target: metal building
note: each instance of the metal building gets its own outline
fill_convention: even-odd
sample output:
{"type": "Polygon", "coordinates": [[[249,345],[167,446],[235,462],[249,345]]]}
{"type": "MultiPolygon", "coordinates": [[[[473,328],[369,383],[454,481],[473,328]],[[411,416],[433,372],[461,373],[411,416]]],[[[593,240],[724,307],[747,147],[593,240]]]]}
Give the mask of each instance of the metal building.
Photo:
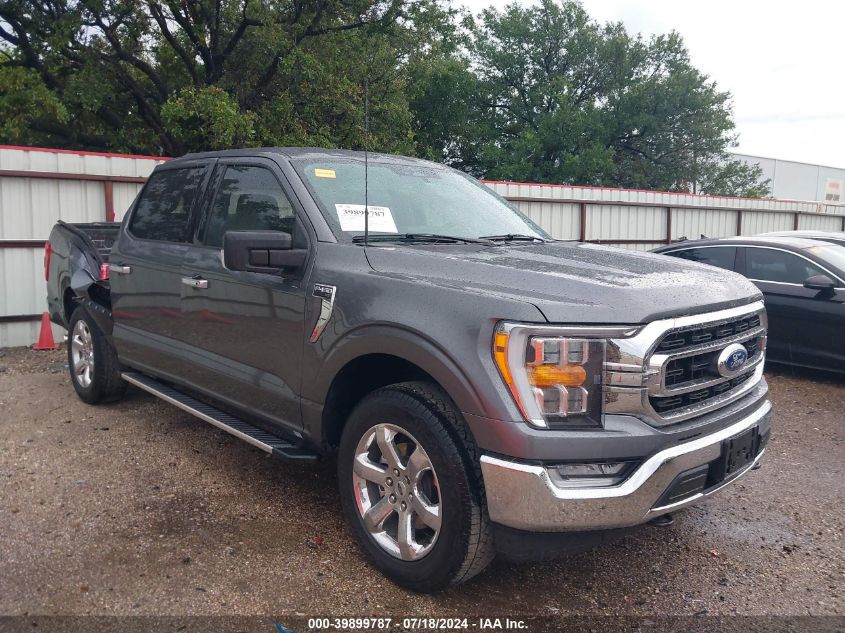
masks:
{"type": "Polygon", "coordinates": [[[802,200],[811,200],[838,203],[845,203],[845,169],[741,154],[733,154],[734,157],[749,164],[760,165],[765,179],[770,179],[771,195],[776,198],[802,200]]]}
{"type": "MultiPolygon", "coordinates": [[[[72,222],[120,220],[150,172],[163,158],[0,146],[0,347],[32,344],[37,339],[40,314],[46,309],[43,264],[43,246],[56,219],[72,222]]],[[[592,242],[644,250],[685,237],[720,237],[801,228],[837,231],[845,230],[845,203],[772,199],[749,199],[647,191],[505,182],[487,182],[491,188],[508,199],[556,238],[592,242]]],[[[54,337],[64,333],[54,328],[54,337]]]]}

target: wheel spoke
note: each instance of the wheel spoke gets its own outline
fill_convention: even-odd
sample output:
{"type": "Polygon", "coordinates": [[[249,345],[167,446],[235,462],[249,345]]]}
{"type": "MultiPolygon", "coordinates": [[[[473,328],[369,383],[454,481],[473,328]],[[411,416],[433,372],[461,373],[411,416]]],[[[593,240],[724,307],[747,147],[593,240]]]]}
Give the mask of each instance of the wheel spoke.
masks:
{"type": "Polygon", "coordinates": [[[375,432],[376,440],[383,457],[387,462],[390,468],[402,468],[402,463],[393,441],[396,434],[384,425],[380,425],[375,432]]]}
{"type": "Polygon", "coordinates": [[[415,559],[421,548],[418,543],[414,540],[413,515],[411,511],[399,512],[398,533],[398,542],[400,555],[403,560],[411,560],[415,559]]]}
{"type": "Polygon", "coordinates": [[[433,530],[438,531],[441,526],[440,510],[439,505],[432,505],[428,503],[421,497],[417,493],[412,502],[412,507],[414,511],[425,524],[433,530]]]}
{"type": "Polygon", "coordinates": [[[415,485],[418,480],[420,475],[423,471],[431,469],[431,465],[427,456],[421,448],[417,445],[414,449],[408,460],[407,473],[408,476],[415,485]]]}
{"type": "Polygon", "coordinates": [[[380,485],[384,485],[387,474],[387,468],[382,465],[372,462],[366,454],[360,454],[356,456],[353,467],[355,474],[368,481],[380,485]]]}
{"type": "Polygon", "coordinates": [[[365,526],[372,533],[381,532],[383,523],[394,511],[393,507],[386,496],[370,508],[363,516],[365,526]]]}

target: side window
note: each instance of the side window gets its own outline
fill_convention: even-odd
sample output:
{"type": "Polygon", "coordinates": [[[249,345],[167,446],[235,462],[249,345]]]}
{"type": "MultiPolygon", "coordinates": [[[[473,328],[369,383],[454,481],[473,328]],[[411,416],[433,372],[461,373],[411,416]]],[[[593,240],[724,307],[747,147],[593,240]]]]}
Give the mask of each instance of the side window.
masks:
{"type": "Polygon", "coordinates": [[[708,248],[694,248],[673,252],[668,254],[684,259],[714,266],[729,270],[734,270],[734,266],[736,251],[736,247],[710,247],[708,248]]]}
{"type": "Polygon", "coordinates": [[[184,242],[192,207],[201,185],[206,171],[205,166],[158,171],[152,174],[135,208],[128,229],[137,238],[174,242],[184,242]]]}
{"type": "Polygon", "coordinates": [[[822,270],[803,258],[788,252],[771,249],[747,247],[746,252],[746,275],[750,278],[756,280],[796,284],[801,285],[808,277],[825,274],[822,270]]]}
{"type": "MultiPolygon", "coordinates": [[[[276,178],[267,168],[253,166],[227,166],[225,173],[210,210],[205,233],[204,244],[211,246],[222,246],[225,231],[250,230],[274,230],[295,234],[296,219],[293,208],[276,178]]],[[[297,241],[294,235],[294,246],[297,241]]]]}

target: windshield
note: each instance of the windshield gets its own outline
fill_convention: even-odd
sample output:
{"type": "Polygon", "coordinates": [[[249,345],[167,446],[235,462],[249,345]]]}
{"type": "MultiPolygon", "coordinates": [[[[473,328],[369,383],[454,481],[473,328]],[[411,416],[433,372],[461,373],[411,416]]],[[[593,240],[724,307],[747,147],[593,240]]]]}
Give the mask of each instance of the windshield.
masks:
{"type": "MultiPolygon", "coordinates": [[[[470,239],[493,235],[520,235],[546,239],[551,239],[545,232],[488,188],[466,175],[447,167],[409,162],[387,162],[376,159],[368,163],[368,226],[370,235],[413,234],[432,234],[470,239]]],[[[317,201],[326,219],[338,237],[350,239],[364,234],[364,163],[362,158],[329,157],[317,161],[310,159],[293,160],[293,164],[317,201]]]]}
{"type": "Polygon", "coordinates": [[[845,271],[845,247],[837,245],[831,244],[830,245],[809,247],[807,251],[817,256],[821,261],[826,262],[838,269],[838,271],[845,271]]]}

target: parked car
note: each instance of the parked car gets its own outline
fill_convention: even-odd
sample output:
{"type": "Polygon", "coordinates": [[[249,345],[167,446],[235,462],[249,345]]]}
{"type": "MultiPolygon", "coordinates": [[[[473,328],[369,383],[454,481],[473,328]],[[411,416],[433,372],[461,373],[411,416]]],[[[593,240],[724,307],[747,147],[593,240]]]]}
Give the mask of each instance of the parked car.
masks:
{"type": "Polygon", "coordinates": [[[637,525],[693,503],[732,482],[758,464],[770,433],[772,413],[763,372],[766,317],[760,292],[740,275],[654,255],[555,240],[487,187],[453,169],[417,159],[316,149],[262,149],[193,154],[157,166],[124,219],[112,249],[96,249],[85,236],[97,227],[58,223],[51,233],[46,260],[50,317],[69,330],[68,358],[73,388],[88,404],[121,397],[128,382],[282,459],[303,461],[336,452],[341,506],[355,538],[376,568],[405,587],[428,592],[466,580],[483,570],[497,551],[518,558],[553,555],[601,541],[610,529],[637,525]]]}
{"type": "Polygon", "coordinates": [[[845,232],[832,232],[809,230],[798,230],[794,231],[783,231],[763,233],[758,236],[763,237],[790,237],[806,239],[811,239],[836,244],[841,246],[845,246],[845,232]]]}
{"type": "Polygon", "coordinates": [[[769,336],[767,346],[767,357],[770,361],[845,373],[845,248],[829,242],[788,237],[758,236],[720,239],[706,239],[681,242],[658,248],[654,252],[712,265],[745,275],[762,291],[769,319],[769,336]]]}

